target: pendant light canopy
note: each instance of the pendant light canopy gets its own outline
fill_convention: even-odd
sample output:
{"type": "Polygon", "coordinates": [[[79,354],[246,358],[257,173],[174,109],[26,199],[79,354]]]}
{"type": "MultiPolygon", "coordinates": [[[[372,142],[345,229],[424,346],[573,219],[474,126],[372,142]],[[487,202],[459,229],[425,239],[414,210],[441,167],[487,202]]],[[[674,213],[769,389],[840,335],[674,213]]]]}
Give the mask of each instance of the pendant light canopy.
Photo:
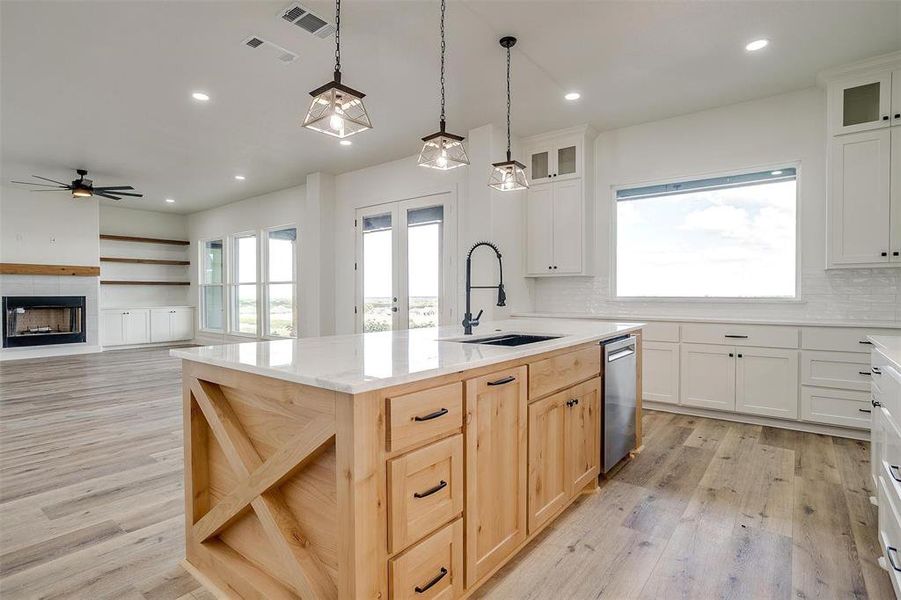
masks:
{"type": "Polygon", "coordinates": [[[445,0],[441,0],[440,33],[440,57],[440,77],[441,99],[440,127],[439,131],[423,138],[423,145],[418,162],[420,166],[442,170],[448,170],[470,164],[463,143],[464,137],[446,132],[445,111],[445,55],[446,51],[445,36],[445,0]]]}
{"type": "Polygon", "coordinates": [[[372,126],[362,100],[365,94],[341,84],[340,57],[340,0],[336,0],[335,63],[334,80],[310,92],[312,102],[302,126],[341,139],[371,128],[372,126]]]}
{"type": "Polygon", "coordinates": [[[511,56],[510,49],[517,41],[515,37],[505,36],[498,41],[502,47],[506,49],[507,57],[507,75],[506,79],[507,91],[507,142],[506,161],[493,163],[488,186],[501,191],[514,191],[528,189],[529,185],[525,172],[525,165],[511,158],[511,150],[510,116],[511,104],[511,81],[510,74],[511,56]]]}

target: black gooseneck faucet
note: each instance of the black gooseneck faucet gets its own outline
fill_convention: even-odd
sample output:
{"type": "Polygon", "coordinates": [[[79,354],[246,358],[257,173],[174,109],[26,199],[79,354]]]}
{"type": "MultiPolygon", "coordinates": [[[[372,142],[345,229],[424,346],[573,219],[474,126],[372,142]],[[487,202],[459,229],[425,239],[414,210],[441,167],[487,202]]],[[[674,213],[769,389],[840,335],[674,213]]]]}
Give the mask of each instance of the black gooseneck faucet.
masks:
{"type": "Polygon", "coordinates": [[[465,314],[462,323],[465,335],[471,335],[473,326],[479,326],[479,320],[483,313],[482,309],[474,319],[471,312],[471,289],[497,289],[498,293],[497,306],[501,307],[505,306],[506,296],[504,289],[503,278],[502,256],[495,244],[487,241],[482,241],[473,245],[468,252],[466,260],[466,301],[465,314]],[[471,277],[472,255],[475,250],[481,246],[487,246],[494,250],[497,258],[499,269],[499,283],[495,286],[475,286],[471,285],[471,277]]]}

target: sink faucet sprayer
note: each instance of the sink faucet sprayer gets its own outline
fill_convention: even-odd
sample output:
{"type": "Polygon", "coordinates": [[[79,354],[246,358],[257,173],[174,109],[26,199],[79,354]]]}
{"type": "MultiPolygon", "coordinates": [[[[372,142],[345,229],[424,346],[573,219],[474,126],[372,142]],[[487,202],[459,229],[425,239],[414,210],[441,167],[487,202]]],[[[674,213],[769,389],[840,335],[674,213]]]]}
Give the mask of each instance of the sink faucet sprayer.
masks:
{"type": "Polygon", "coordinates": [[[503,271],[501,254],[495,244],[487,241],[481,241],[473,245],[468,252],[466,260],[466,306],[464,318],[462,322],[465,335],[471,335],[473,326],[479,326],[479,320],[484,310],[480,310],[477,316],[474,319],[471,312],[471,289],[498,289],[497,307],[501,307],[505,306],[506,298],[503,281],[503,271]],[[472,254],[479,246],[487,246],[494,250],[497,258],[499,269],[499,283],[495,286],[475,286],[471,285],[471,276],[472,254]]]}

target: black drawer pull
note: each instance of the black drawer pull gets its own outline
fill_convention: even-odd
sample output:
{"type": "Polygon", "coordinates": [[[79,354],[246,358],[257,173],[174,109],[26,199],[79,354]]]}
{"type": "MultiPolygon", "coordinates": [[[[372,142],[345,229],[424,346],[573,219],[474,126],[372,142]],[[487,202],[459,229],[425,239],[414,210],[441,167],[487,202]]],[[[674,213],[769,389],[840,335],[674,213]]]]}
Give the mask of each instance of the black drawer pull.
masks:
{"type": "Polygon", "coordinates": [[[746,339],[750,336],[746,335],[726,334],[723,336],[726,338],[742,339],[746,339]]]}
{"type": "Polygon", "coordinates": [[[436,584],[444,577],[447,575],[448,571],[446,568],[442,567],[439,574],[424,586],[416,586],[414,589],[416,593],[421,594],[425,592],[436,584]]]}
{"type": "Polygon", "coordinates": [[[872,345],[872,342],[866,340],[863,340],[859,341],[859,344],[872,345]]]}
{"type": "Polygon", "coordinates": [[[873,374],[869,371],[859,371],[860,376],[861,375],[865,375],[869,376],[873,374]]]}
{"type": "Polygon", "coordinates": [[[439,484],[423,492],[414,492],[414,498],[424,498],[431,495],[436,493],[448,485],[446,481],[442,480],[439,483],[439,484]]]}
{"type": "Polygon", "coordinates": [[[875,398],[871,399],[871,405],[874,407],[880,407],[882,406],[881,402],[877,401],[875,398]]]}
{"type": "Polygon", "coordinates": [[[901,572],[901,568],[895,562],[893,556],[897,555],[897,548],[891,546],[887,546],[886,551],[890,563],[893,569],[898,572],[901,572]]]}
{"type": "Polygon", "coordinates": [[[881,375],[882,373],[880,368],[878,367],[872,367],[872,373],[877,375],[881,375]]]}
{"type": "Polygon", "coordinates": [[[893,479],[897,482],[901,482],[901,467],[898,465],[889,465],[889,471],[893,479]]]}
{"type": "Polygon", "coordinates": [[[441,409],[423,416],[415,416],[413,420],[418,422],[432,420],[441,417],[449,412],[447,408],[441,408],[441,409]]]}
{"type": "Polygon", "coordinates": [[[866,413],[870,413],[872,412],[871,409],[865,409],[861,408],[860,407],[859,412],[866,413]]]}
{"type": "Polygon", "coordinates": [[[487,385],[492,386],[503,385],[512,382],[516,380],[515,376],[511,375],[500,379],[495,381],[488,382],[487,385]]]}

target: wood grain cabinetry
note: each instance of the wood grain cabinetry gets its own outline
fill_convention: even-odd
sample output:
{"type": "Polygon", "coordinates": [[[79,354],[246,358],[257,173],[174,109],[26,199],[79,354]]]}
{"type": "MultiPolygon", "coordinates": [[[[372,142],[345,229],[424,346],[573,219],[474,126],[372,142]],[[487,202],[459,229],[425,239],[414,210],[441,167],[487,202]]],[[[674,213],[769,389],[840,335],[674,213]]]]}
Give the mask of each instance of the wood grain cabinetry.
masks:
{"type": "Polygon", "coordinates": [[[458,519],[396,558],[392,559],[389,565],[390,593],[392,600],[424,599],[433,600],[450,600],[461,597],[464,588],[463,567],[463,519],[458,519]]]}
{"type": "Polygon", "coordinates": [[[570,417],[570,396],[564,391],[531,403],[528,408],[529,469],[528,522],[529,532],[533,531],[558,512],[565,504],[569,496],[569,474],[567,468],[567,422],[570,417]]]}

